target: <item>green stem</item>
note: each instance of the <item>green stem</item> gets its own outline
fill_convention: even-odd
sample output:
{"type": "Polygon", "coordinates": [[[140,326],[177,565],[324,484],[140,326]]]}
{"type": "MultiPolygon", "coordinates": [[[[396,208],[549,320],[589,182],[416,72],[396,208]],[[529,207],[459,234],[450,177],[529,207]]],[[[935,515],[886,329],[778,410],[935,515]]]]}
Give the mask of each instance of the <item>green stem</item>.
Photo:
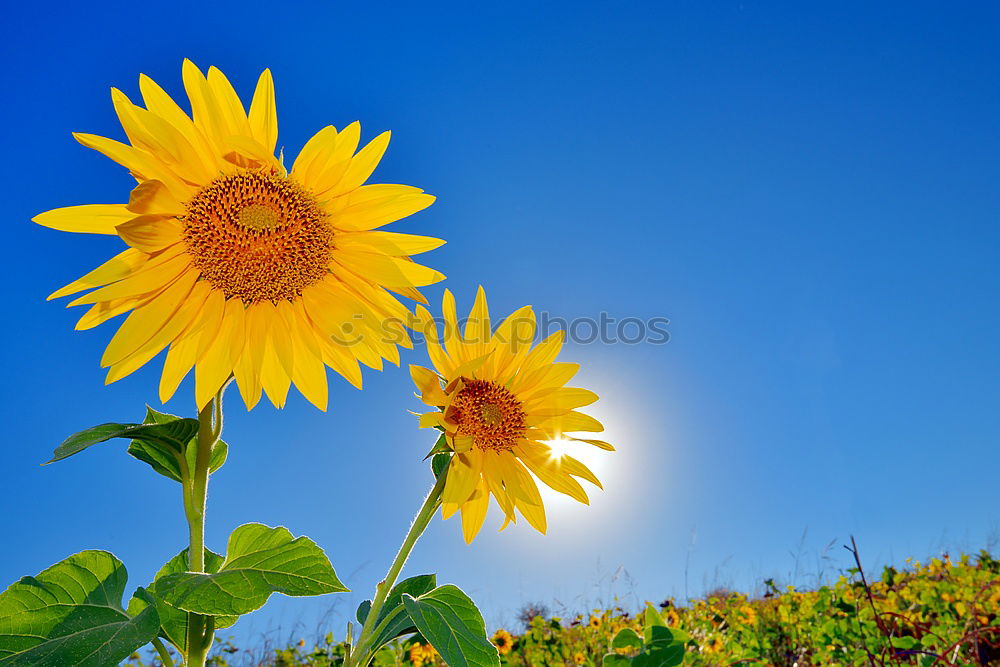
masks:
{"type": "Polygon", "coordinates": [[[152,640],[152,644],[160,657],[164,667],[175,667],[175,664],[169,652],[161,640],[157,637],[152,640]]]}
{"type": "Polygon", "coordinates": [[[409,556],[416,542],[425,530],[441,502],[441,498],[445,485],[447,473],[443,472],[425,499],[401,545],[384,579],[376,586],[376,594],[358,639],[357,647],[351,652],[353,656],[349,667],[367,667],[371,657],[368,653],[372,649],[371,644],[373,631],[376,627],[376,622],[388,596],[409,556]]]}
{"type": "MultiPolygon", "coordinates": [[[[219,439],[222,428],[222,412],[221,405],[223,389],[199,412],[199,428],[194,468],[185,482],[185,511],[189,526],[189,572],[205,572],[204,537],[208,476],[212,449],[219,439]]],[[[187,667],[204,667],[214,634],[214,621],[212,617],[189,613],[187,639],[187,667]]]]}

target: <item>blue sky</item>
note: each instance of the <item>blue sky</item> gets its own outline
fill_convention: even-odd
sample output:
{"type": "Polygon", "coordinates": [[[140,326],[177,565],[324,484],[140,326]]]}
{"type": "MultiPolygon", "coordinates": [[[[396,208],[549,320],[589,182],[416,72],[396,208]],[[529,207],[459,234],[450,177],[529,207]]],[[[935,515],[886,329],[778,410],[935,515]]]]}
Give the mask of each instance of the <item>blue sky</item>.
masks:
{"type": "MultiPolygon", "coordinates": [[[[6,325],[0,332],[6,441],[0,502],[4,508],[0,579],[6,584],[86,547],[116,552],[138,586],[187,540],[177,486],[124,454],[125,443],[108,443],[55,466],[37,466],[67,434],[98,422],[140,420],[145,401],[155,406],[160,361],[107,388],[97,363],[115,325],[74,333],[78,313],[43,297],[119,250],[117,239],[59,233],[28,222],[39,211],[70,204],[125,201],[132,180],[121,168],[71,140],[71,130],[121,137],[107,93],[111,85],[136,94],[139,71],[179,94],[181,58],[222,68],[246,97],[262,67],[273,69],[278,97],[280,144],[292,156],[319,127],[360,120],[365,138],[391,128],[394,137],[375,181],[415,184],[439,196],[433,207],[390,229],[445,237],[449,244],[425,257],[449,279],[427,292],[434,304],[447,284],[467,310],[478,284],[486,285],[495,314],[527,304],[558,317],[670,318],[668,345],[570,344],[562,357],[583,364],[578,382],[603,396],[594,410],[620,451],[588,456],[607,484],[589,507],[553,502],[547,537],[521,524],[501,534],[496,514],[472,546],[464,545],[457,521],[434,521],[406,571],[435,571],[479,600],[490,625],[509,624],[520,605],[533,600],[580,610],[619,594],[629,604],[700,592],[715,583],[750,587],[769,575],[804,584],[846,562],[840,546],[855,534],[868,564],[986,545],[1000,525],[994,472],[1000,463],[999,227],[1000,9],[993,3],[772,3],[736,2],[452,4],[312,3],[17,4],[8,11],[0,52],[9,68],[0,114],[5,129],[6,325]]],[[[311,536],[325,548],[353,594],[313,600],[278,598],[233,629],[241,641],[273,627],[307,636],[331,605],[334,632],[381,577],[431,479],[420,460],[432,439],[406,411],[418,408],[405,367],[366,373],[364,392],[332,377],[330,410],[322,414],[296,395],[282,412],[263,404],[248,414],[233,394],[226,412],[230,462],[211,480],[208,543],[218,551],[237,524],[259,521],[311,536]]],[[[165,409],[192,414],[190,380],[165,409]]],[[[422,349],[404,353],[403,363],[426,363],[422,349]]]]}

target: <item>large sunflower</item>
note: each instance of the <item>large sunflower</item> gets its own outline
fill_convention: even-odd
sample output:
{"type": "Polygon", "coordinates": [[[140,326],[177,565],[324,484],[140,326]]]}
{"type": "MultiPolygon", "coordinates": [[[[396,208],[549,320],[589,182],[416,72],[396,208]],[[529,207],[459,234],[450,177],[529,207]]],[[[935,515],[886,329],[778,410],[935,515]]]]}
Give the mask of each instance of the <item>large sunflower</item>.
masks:
{"type": "Polygon", "coordinates": [[[412,346],[401,322],[407,319],[407,310],[389,291],[423,301],[416,288],[441,280],[443,275],[408,258],[443,244],[439,239],[374,230],[429,206],[435,198],[407,185],[364,185],[386,150],[390,132],[382,133],[359,151],[360,127],[356,122],[339,131],[325,126],[306,143],[289,173],[274,155],[278,131],[271,73],[265,69],[259,79],[248,114],[223,72],[211,66],[206,77],[191,61],[183,61],[183,81],[193,111],[190,118],[154,81],[140,74],[140,87],[145,108],[135,105],[121,92],[112,88],[113,103],[129,144],[89,134],[73,134],[78,141],[126,167],[138,182],[127,204],[96,204],[55,209],[34,217],[36,223],[63,231],[117,235],[130,247],[89,273],[52,294],[50,299],[98,287],[68,305],[91,305],[75,327],[84,330],[131,310],[106,348],[102,361],[109,383],[130,374],[168,347],[159,389],[166,402],[194,366],[197,404],[203,407],[232,374],[249,409],[258,402],[262,389],[276,406],[283,406],[291,382],[315,405],[325,410],[327,399],[326,365],[360,388],[362,380],[358,362],[380,370],[384,359],[399,364],[397,345],[412,346]]]}
{"type": "Polygon", "coordinates": [[[610,451],[615,449],[605,441],[570,437],[569,432],[603,432],[603,426],[595,419],[575,409],[597,401],[597,395],[588,390],[563,386],[578,372],[579,364],[554,361],[562,346],[563,332],[559,331],[531,349],[536,327],[531,306],[518,309],[492,332],[485,294],[481,286],[462,334],[459,330],[454,297],[446,289],[443,301],[444,329],[440,334],[429,313],[418,305],[417,318],[423,325],[429,355],[437,372],[411,364],[410,370],[424,403],[436,409],[420,415],[420,426],[442,429],[453,453],[442,498],[442,512],[445,520],[461,509],[464,539],[471,543],[484,522],[491,494],[506,516],[505,526],[516,519],[516,508],[536,530],[545,533],[546,521],[543,502],[532,474],[548,486],[586,504],[590,500],[575,476],[601,487],[599,480],[584,464],[570,456],[557,454],[548,442],[585,443],[610,451]]]}

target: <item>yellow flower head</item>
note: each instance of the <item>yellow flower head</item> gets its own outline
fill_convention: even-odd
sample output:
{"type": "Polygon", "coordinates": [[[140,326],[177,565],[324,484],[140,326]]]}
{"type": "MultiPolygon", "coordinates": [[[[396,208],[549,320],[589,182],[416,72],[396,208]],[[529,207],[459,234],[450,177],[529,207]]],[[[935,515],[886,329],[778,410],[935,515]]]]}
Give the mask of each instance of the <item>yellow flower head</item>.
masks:
{"type": "Polygon", "coordinates": [[[513,636],[510,633],[503,629],[498,629],[492,637],[492,642],[496,647],[500,655],[506,655],[511,652],[514,640],[513,636]]]}
{"type": "Polygon", "coordinates": [[[717,653],[721,651],[723,647],[723,642],[720,638],[716,636],[709,639],[704,646],[704,650],[708,653],[717,653]]]}
{"type": "Polygon", "coordinates": [[[410,662],[417,667],[420,667],[424,661],[424,651],[423,646],[419,643],[415,643],[410,647],[409,654],[410,662]]]}
{"type": "Polygon", "coordinates": [[[738,613],[742,622],[747,625],[752,625],[756,623],[757,617],[756,611],[750,605],[743,605],[738,608],[738,613]]]}
{"type": "MultiPolygon", "coordinates": [[[[590,500],[575,476],[601,487],[600,482],[588,468],[569,455],[558,455],[548,442],[560,440],[570,445],[587,444],[611,451],[613,447],[604,441],[571,437],[566,434],[580,431],[599,432],[604,428],[596,419],[575,410],[598,400],[593,391],[563,386],[578,372],[579,364],[555,362],[564,338],[560,330],[532,349],[536,323],[530,306],[518,309],[492,332],[485,294],[481,287],[463,333],[459,336],[455,300],[446,289],[443,304],[445,328],[442,336],[435,325],[425,327],[428,352],[437,372],[418,366],[409,367],[423,402],[435,409],[420,416],[420,426],[441,428],[453,453],[442,498],[442,512],[445,520],[461,509],[465,541],[471,542],[482,526],[492,494],[507,518],[503,527],[516,520],[515,507],[538,531],[545,533],[546,521],[542,499],[531,473],[551,488],[586,504],[590,500]]],[[[420,322],[432,322],[429,313],[418,305],[417,315],[420,322]]]]}
{"type": "Polygon", "coordinates": [[[272,77],[266,69],[260,77],[248,113],[224,74],[213,67],[205,74],[185,59],[182,78],[193,111],[190,118],[154,81],[140,74],[140,89],[145,107],[133,104],[122,92],[112,88],[112,101],[129,143],[78,132],[74,138],[126,167],[138,182],[125,204],[95,204],[54,209],[34,217],[36,223],[64,231],[118,236],[129,248],[53,294],[54,298],[93,289],[68,305],[90,305],[76,329],[89,329],[117,315],[129,312],[101,359],[109,383],[128,375],[168,347],[159,389],[161,400],[167,401],[188,371],[195,368],[196,400],[201,408],[233,374],[249,409],[257,403],[263,389],[275,405],[282,406],[292,383],[317,407],[327,407],[326,365],[360,388],[362,379],[358,362],[381,370],[383,359],[398,364],[398,345],[412,345],[401,324],[409,312],[389,291],[422,301],[417,288],[443,279],[440,273],[411,261],[409,256],[438,247],[442,240],[374,230],[427,207],[435,198],[405,185],[364,185],[385,152],[390,133],[384,132],[359,151],[360,124],[323,128],[306,143],[289,173],[274,154],[278,133],[272,77]]]}
{"type": "Polygon", "coordinates": [[[586,655],[582,652],[578,651],[574,653],[573,660],[574,664],[578,665],[582,665],[586,663],[586,655]]]}
{"type": "Polygon", "coordinates": [[[665,612],[663,616],[665,622],[668,626],[673,627],[679,626],[680,622],[680,617],[678,613],[675,609],[671,608],[665,612]]]}

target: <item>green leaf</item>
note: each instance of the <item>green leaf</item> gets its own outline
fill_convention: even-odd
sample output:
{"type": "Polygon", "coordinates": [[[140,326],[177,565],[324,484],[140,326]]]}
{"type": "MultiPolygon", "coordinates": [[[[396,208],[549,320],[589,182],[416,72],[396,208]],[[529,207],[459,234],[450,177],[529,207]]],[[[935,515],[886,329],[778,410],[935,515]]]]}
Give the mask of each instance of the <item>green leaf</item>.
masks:
{"type": "Polygon", "coordinates": [[[441,433],[434,445],[424,458],[424,460],[442,453],[451,453],[452,450],[447,441],[445,433],[441,433]]]}
{"type": "Polygon", "coordinates": [[[499,656],[496,648],[487,638],[483,618],[471,599],[455,585],[444,585],[416,598],[404,593],[402,599],[407,613],[419,631],[435,648],[449,667],[499,667],[499,656]]]}
{"type": "MultiPolygon", "coordinates": [[[[182,454],[188,470],[194,470],[197,448],[197,440],[198,430],[194,429],[192,437],[178,450],[173,445],[146,439],[133,439],[127,452],[134,457],[149,464],[155,471],[175,481],[182,482],[182,470],[180,456],[182,454]]],[[[147,413],[143,424],[154,424],[165,425],[184,420],[184,418],[155,410],[147,405],[147,413]]],[[[213,446],[209,464],[209,472],[213,473],[225,462],[228,451],[228,445],[220,440],[213,446]]],[[[186,420],[197,424],[197,420],[186,420]]]]}
{"type": "MultiPolygon", "coordinates": [[[[24,577],[0,595],[0,663],[1,667],[46,666],[103,667],[116,664],[156,637],[159,624],[156,609],[150,606],[134,617],[122,610],[122,600],[127,580],[126,568],[116,557],[105,551],[83,551],[55,564],[33,577],[24,577]]],[[[136,595],[145,595],[140,588],[136,595]]]]}
{"type": "MultiPolygon", "coordinates": [[[[433,590],[436,586],[436,575],[429,574],[415,576],[407,579],[394,586],[387,597],[374,626],[378,633],[373,637],[371,649],[375,650],[393,639],[402,635],[415,632],[417,628],[409,617],[402,602],[402,596],[406,594],[414,597],[418,597],[433,590]]],[[[366,601],[358,609],[358,621],[364,623],[370,610],[370,602],[366,601]]]]}
{"type": "Polygon", "coordinates": [[[158,590],[168,604],[187,611],[214,616],[240,616],[262,607],[273,592],[293,596],[307,596],[349,591],[339,580],[328,558],[316,544],[306,537],[294,538],[285,527],[271,528],[255,522],[238,527],[230,536],[225,560],[217,572],[208,574],[185,572],[167,575],[160,582],[158,590]]]}
{"type": "Polygon", "coordinates": [[[666,628],[666,624],[663,619],[660,613],[652,604],[647,602],[646,607],[643,613],[644,636],[646,645],[652,643],[652,628],[657,627],[661,627],[666,628]]]}
{"type": "Polygon", "coordinates": [[[643,644],[642,638],[631,628],[624,628],[617,633],[612,642],[611,648],[615,649],[632,648],[641,649],[643,644]]]}
{"type": "Polygon", "coordinates": [[[646,642],[649,646],[663,646],[671,644],[675,641],[672,631],[665,626],[654,625],[646,628],[648,632],[646,642]]]}
{"type": "Polygon", "coordinates": [[[446,470],[452,458],[452,454],[448,453],[437,453],[432,459],[432,470],[437,480],[446,470]]]}
{"type": "MultiPolygon", "coordinates": [[[[189,571],[188,549],[185,549],[170,560],[158,571],[152,583],[146,587],[146,596],[133,595],[128,607],[128,614],[136,615],[151,604],[155,604],[160,624],[159,635],[173,644],[182,653],[186,652],[186,644],[188,613],[170,605],[164,601],[160,592],[161,580],[169,575],[189,571]]],[[[223,557],[205,548],[204,562],[206,570],[211,573],[217,572],[223,561],[223,557]]],[[[230,627],[238,620],[238,616],[215,616],[215,628],[220,629],[230,627]]]]}
{"type": "Polygon", "coordinates": [[[685,652],[685,646],[679,643],[674,643],[662,647],[658,647],[636,657],[633,662],[636,667],[673,667],[682,664],[685,652]]]}
{"type": "MultiPolygon", "coordinates": [[[[67,458],[99,443],[115,438],[124,438],[132,440],[127,451],[134,457],[148,464],[157,472],[179,482],[182,478],[180,457],[184,456],[189,444],[197,438],[199,423],[197,419],[183,418],[159,412],[148,407],[144,424],[124,423],[107,423],[73,434],[57,447],[47,464],[67,458]]],[[[226,458],[227,446],[220,441],[212,452],[212,471],[220,467],[226,458]]]]}
{"type": "Polygon", "coordinates": [[[614,653],[609,653],[604,656],[602,663],[604,667],[627,667],[631,664],[631,659],[625,656],[614,653]]]}

